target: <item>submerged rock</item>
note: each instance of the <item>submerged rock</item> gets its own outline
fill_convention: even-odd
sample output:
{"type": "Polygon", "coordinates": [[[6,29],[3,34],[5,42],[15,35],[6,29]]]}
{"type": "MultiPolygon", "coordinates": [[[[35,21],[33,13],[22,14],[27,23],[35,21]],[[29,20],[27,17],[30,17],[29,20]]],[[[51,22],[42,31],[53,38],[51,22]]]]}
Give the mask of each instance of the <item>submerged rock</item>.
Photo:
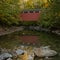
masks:
{"type": "Polygon", "coordinates": [[[11,58],[12,56],[12,55],[8,53],[4,53],[0,55],[0,60],[6,59],[7,58],[11,58]]]}
{"type": "Polygon", "coordinates": [[[49,57],[57,55],[57,52],[55,50],[51,50],[48,46],[44,46],[46,47],[34,48],[34,53],[39,57],[49,57]]]}
{"type": "Polygon", "coordinates": [[[9,59],[5,59],[8,60],[13,60],[11,58],[7,58],[9,59]]]}
{"type": "Polygon", "coordinates": [[[28,58],[28,60],[33,60],[34,58],[34,56],[29,55],[28,58]]]}
{"type": "Polygon", "coordinates": [[[16,59],[18,59],[21,60],[19,59],[24,60],[28,60],[28,58],[27,51],[19,49],[16,51],[17,55],[18,58],[16,59]]]}
{"type": "Polygon", "coordinates": [[[16,49],[16,54],[18,55],[22,55],[20,54],[24,53],[24,51],[20,49],[18,49],[17,51],[16,49]]]}
{"type": "Polygon", "coordinates": [[[31,53],[25,50],[18,49],[17,51],[16,49],[16,54],[17,52],[18,59],[25,60],[33,60],[33,58],[34,56],[28,53],[31,53]]]}

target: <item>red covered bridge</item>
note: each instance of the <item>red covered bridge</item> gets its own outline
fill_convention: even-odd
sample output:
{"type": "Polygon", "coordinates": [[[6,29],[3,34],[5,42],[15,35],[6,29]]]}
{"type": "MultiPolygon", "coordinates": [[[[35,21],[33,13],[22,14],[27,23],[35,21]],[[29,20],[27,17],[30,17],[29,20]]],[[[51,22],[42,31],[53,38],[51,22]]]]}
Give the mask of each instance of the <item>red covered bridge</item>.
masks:
{"type": "Polygon", "coordinates": [[[34,10],[23,10],[23,11],[20,15],[21,21],[38,21],[38,20],[40,16],[40,9],[36,9],[34,10]]]}

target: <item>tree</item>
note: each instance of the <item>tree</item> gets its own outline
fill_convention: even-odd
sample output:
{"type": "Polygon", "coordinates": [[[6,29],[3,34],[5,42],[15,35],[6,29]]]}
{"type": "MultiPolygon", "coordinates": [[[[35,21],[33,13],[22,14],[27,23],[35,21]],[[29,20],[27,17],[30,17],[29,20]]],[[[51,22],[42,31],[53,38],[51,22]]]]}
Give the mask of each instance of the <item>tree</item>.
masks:
{"type": "Polygon", "coordinates": [[[34,8],[33,1],[29,0],[25,3],[25,7],[23,8],[29,9],[33,9],[34,8]]]}
{"type": "Polygon", "coordinates": [[[48,2],[49,6],[47,7],[42,7],[41,15],[40,19],[41,17],[40,22],[40,24],[45,27],[51,28],[52,27],[60,28],[60,7],[59,9],[60,4],[60,0],[48,0],[48,2]]]}
{"type": "Polygon", "coordinates": [[[12,23],[18,24],[18,19],[19,21],[18,16],[18,15],[20,11],[19,5],[18,4],[19,0],[0,0],[0,23],[5,24],[9,24],[7,25],[14,24],[12,23]]]}

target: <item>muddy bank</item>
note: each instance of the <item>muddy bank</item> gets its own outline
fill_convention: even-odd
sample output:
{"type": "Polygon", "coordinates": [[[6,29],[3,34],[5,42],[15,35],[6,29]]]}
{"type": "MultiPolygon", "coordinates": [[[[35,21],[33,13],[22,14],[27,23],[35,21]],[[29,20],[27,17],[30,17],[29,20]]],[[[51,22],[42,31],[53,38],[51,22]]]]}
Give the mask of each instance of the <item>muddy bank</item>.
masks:
{"type": "Polygon", "coordinates": [[[6,27],[1,27],[0,25],[0,36],[13,33],[14,32],[26,30],[31,30],[35,31],[33,30],[43,32],[53,33],[59,35],[60,35],[60,30],[52,30],[52,31],[48,29],[40,27],[41,26],[18,26],[6,27]]]}
{"type": "Polygon", "coordinates": [[[5,28],[1,27],[0,28],[0,36],[10,34],[17,31],[22,31],[23,30],[23,26],[18,27],[14,26],[12,27],[8,27],[10,28],[4,27],[5,28]]]}

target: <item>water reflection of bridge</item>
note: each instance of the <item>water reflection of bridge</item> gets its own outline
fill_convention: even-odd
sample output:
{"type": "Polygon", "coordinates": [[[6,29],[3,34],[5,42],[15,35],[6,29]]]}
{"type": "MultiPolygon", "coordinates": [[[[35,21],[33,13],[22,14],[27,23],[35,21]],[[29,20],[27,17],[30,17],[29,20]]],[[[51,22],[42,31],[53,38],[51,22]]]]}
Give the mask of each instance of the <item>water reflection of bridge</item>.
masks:
{"type": "Polygon", "coordinates": [[[24,44],[31,44],[36,45],[34,44],[39,44],[38,40],[38,36],[34,36],[24,35],[25,36],[20,36],[21,42],[24,44]]]}

